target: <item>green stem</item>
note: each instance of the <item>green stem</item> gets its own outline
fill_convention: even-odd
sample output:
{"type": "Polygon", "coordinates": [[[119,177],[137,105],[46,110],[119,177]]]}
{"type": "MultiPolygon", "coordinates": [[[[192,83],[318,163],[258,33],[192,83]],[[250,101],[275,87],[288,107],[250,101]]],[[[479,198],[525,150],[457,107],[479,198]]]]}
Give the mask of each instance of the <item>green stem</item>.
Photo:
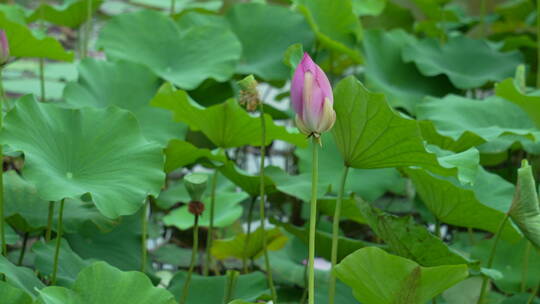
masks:
{"type": "MultiPolygon", "coordinates": [[[[495,234],[495,237],[486,268],[490,268],[492,267],[495,256],[496,250],[503,228],[509,217],[510,216],[506,213],[498,228],[495,234]]],[[[484,302],[484,298],[487,291],[487,287],[489,282],[489,277],[484,275],[483,279],[479,298],[477,304],[483,304],[484,302]]]]}
{"type": "Polygon", "coordinates": [[[21,251],[19,255],[18,261],[17,265],[20,266],[22,265],[24,258],[26,250],[29,234],[30,233],[26,232],[24,234],[21,251]]]}
{"type": "Polygon", "coordinates": [[[485,20],[486,16],[486,0],[481,0],[481,14],[480,18],[481,26],[481,32],[482,36],[485,36],[486,32],[485,26],[486,26],[485,20]]]}
{"type": "Polygon", "coordinates": [[[141,246],[141,272],[145,272],[146,271],[147,259],[147,238],[148,216],[148,212],[150,197],[146,200],[146,201],[143,207],[142,216],[142,225],[141,246]]]}
{"type": "Polygon", "coordinates": [[[437,238],[440,238],[441,237],[441,233],[440,229],[441,230],[440,222],[436,217],[435,219],[435,236],[436,234],[437,238]]]}
{"type": "Polygon", "coordinates": [[[277,304],[277,293],[274,286],[272,275],[272,270],[270,262],[270,259],[267,248],[267,237],[265,227],[266,220],[265,209],[265,202],[266,204],[265,195],[265,183],[264,176],[265,157],[266,129],[265,116],[264,111],[263,104],[261,101],[260,106],[261,136],[260,159],[260,166],[259,170],[260,182],[260,220],[262,232],[263,250],[268,286],[271,292],[273,304],[277,304]]]}
{"type": "Polygon", "coordinates": [[[537,284],[535,288],[531,294],[530,298],[528,300],[527,304],[531,304],[533,303],[536,296],[538,292],[540,287],[540,283],[538,284],[537,284]]]}
{"type": "Polygon", "coordinates": [[[49,204],[48,209],[48,213],[47,228],[45,238],[46,242],[49,242],[51,239],[52,229],[54,213],[54,201],[50,201],[49,204]]]}
{"type": "Polygon", "coordinates": [[[207,277],[209,274],[209,270],[211,266],[212,259],[211,258],[211,249],[213,241],[214,220],[215,204],[216,188],[217,186],[218,170],[216,169],[213,175],[212,182],[211,194],[209,227],[208,230],[206,249],[206,261],[204,265],[203,274],[207,277]]]}
{"type": "Polygon", "coordinates": [[[528,276],[528,269],[529,259],[531,247],[531,242],[527,241],[525,249],[523,262],[522,273],[521,292],[526,292],[526,288],[528,276]]]}
{"type": "Polygon", "coordinates": [[[82,59],[88,56],[89,42],[91,34],[92,22],[92,0],[88,0],[87,5],[87,22],[84,27],[85,31],[84,30],[83,41],[83,47],[82,45],[83,50],[81,58],[82,59]]]}
{"type": "Polygon", "coordinates": [[[184,284],[183,291],[181,298],[179,302],[180,304],[184,304],[186,302],[189,291],[189,288],[193,271],[196,263],[198,250],[199,228],[199,216],[195,214],[193,233],[193,242],[191,260],[186,280],[184,284]]]}
{"type": "Polygon", "coordinates": [[[317,194],[318,172],[318,142],[314,136],[312,144],[313,148],[312,161],[312,186],[310,207],[309,240],[308,268],[308,304],[315,304],[315,274],[314,269],[315,247],[316,226],[317,210],[317,194]]]}
{"type": "Polygon", "coordinates": [[[249,210],[248,212],[247,227],[246,237],[244,245],[243,255],[242,259],[243,269],[243,273],[246,274],[249,272],[247,260],[247,250],[249,247],[250,240],[251,236],[251,228],[253,212],[254,207],[256,199],[256,197],[252,197],[251,200],[249,210]]]}
{"type": "Polygon", "coordinates": [[[540,88],[540,0],[537,0],[537,47],[537,88],[540,88]]]}
{"type": "Polygon", "coordinates": [[[223,300],[223,304],[226,304],[233,300],[236,287],[237,280],[238,278],[239,272],[235,271],[236,270],[232,270],[227,272],[227,280],[226,287],[223,300]]]}
{"type": "MultiPolygon", "coordinates": [[[[1,167],[0,174],[0,236],[1,248],[0,246],[1,255],[7,256],[7,247],[5,233],[4,209],[3,176],[3,147],[4,146],[0,145],[0,169],[1,167]]],[[[2,128],[3,122],[3,108],[5,95],[4,92],[2,80],[2,73],[4,69],[0,68],[0,129],[2,128]]]]}
{"type": "Polygon", "coordinates": [[[53,270],[51,282],[53,286],[54,285],[56,284],[58,265],[58,260],[59,256],[62,237],[63,223],[63,215],[65,199],[62,199],[60,203],[58,222],[56,240],[56,244],[54,258],[53,270]]]}
{"type": "Polygon", "coordinates": [[[170,5],[170,16],[173,17],[175,13],[176,9],[175,10],[176,0],[171,0],[170,5]]]}
{"type": "MultiPolygon", "coordinates": [[[[40,95],[41,93],[40,100],[45,103],[46,94],[45,87],[45,77],[44,73],[45,65],[45,61],[43,57],[39,58],[39,66],[40,88],[40,95]]],[[[41,14],[40,26],[41,30],[45,32],[46,29],[45,24],[45,0],[41,0],[40,2],[41,6],[40,14],[41,14]]]]}
{"type": "Polygon", "coordinates": [[[331,256],[331,270],[330,274],[329,297],[329,304],[334,304],[335,302],[336,278],[334,272],[334,268],[337,263],[338,247],[339,233],[340,213],[341,215],[342,202],[345,190],[345,186],[349,168],[348,166],[345,166],[343,172],[340,185],[338,196],[336,203],[334,215],[333,220],[332,243],[331,256]]]}

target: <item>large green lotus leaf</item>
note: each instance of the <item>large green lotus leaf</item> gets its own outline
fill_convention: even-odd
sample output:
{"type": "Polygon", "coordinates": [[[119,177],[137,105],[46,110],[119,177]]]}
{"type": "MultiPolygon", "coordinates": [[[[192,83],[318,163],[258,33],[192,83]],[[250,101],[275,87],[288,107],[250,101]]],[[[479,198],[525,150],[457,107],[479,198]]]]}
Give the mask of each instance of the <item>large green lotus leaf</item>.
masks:
{"type": "MultiPolygon", "coordinates": [[[[338,243],[337,262],[341,261],[345,257],[359,249],[374,245],[371,243],[342,236],[338,236],[338,243]]],[[[315,240],[315,251],[317,256],[329,260],[331,259],[332,241],[332,234],[321,230],[317,230],[315,240]]],[[[288,232],[294,235],[303,242],[307,246],[309,242],[309,233],[306,227],[300,228],[287,223],[278,223],[278,225],[282,225],[288,232]]]]}
{"type": "Polygon", "coordinates": [[[417,119],[422,120],[428,120],[433,122],[438,133],[451,138],[456,141],[480,144],[489,141],[489,145],[482,146],[482,151],[493,153],[505,151],[517,140],[527,149],[532,142],[540,139],[540,134],[525,112],[517,106],[499,97],[490,97],[483,100],[476,100],[454,95],[448,95],[442,99],[434,98],[429,98],[417,107],[417,119]]]}
{"type": "Polygon", "coordinates": [[[43,3],[37,7],[27,19],[28,22],[33,22],[41,19],[49,22],[53,24],[75,28],[79,26],[83,23],[88,20],[88,6],[90,5],[91,12],[94,13],[99,7],[103,1],[101,0],[66,0],[63,4],[57,5],[52,5],[43,3]]]}
{"type": "Polygon", "coordinates": [[[186,126],[174,122],[169,111],[150,106],[149,102],[157,91],[161,82],[149,68],[139,64],[125,61],[109,62],[101,60],[85,59],[80,64],[78,68],[79,74],[79,80],[68,84],[64,91],[64,98],[69,105],[75,108],[90,107],[103,108],[113,105],[132,112],[138,120],[143,134],[147,140],[156,142],[163,146],[170,140],[174,138],[182,138],[186,131],[186,126]]]}
{"type": "MultiPolygon", "coordinates": [[[[225,289],[227,282],[227,276],[204,276],[193,274],[191,280],[189,293],[187,299],[186,304],[212,303],[222,303],[224,297],[225,289]]],[[[256,300],[259,296],[268,292],[267,287],[266,276],[260,272],[253,272],[251,273],[238,276],[234,292],[234,298],[250,301],[256,300]]],[[[178,300],[182,292],[187,273],[182,271],[175,274],[169,285],[169,289],[178,300]]]]}
{"type": "MultiPolygon", "coordinates": [[[[214,221],[214,227],[218,227],[222,228],[230,225],[239,218],[241,217],[244,208],[239,204],[249,196],[245,193],[241,192],[231,193],[218,192],[216,195],[214,221]]],[[[168,226],[174,226],[181,230],[185,230],[191,228],[194,223],[194,215],[190,213],[187,205],[184,205],[170,212],[170,213],[163,217],[164,224],[168,226]]],[[[210,214],[209,210],[210,206],[210,198],[207,192],[207,196],[203,200],[207,210],[199,217],[199,226],[204,227],[209,227],[210,214]]]]}
{"type": "Polygon", "coordinates": [[[104,303],[127,304],[146,304],[150,303],[159,304],[175,304],[174,296],[165,289],[153,286],[149,278],[143,273],[134,271],[128,272],[124,272],[111,266],[104,262],[97,262],[81,270],[71,289],[60,287],[48,287],[40,291],[40,300],[45,304],[89,304],[104,303]]]}
{"type": "MultiPolygon", "coordinates": [[[[252,175],[245,171],[237,167],[234,162],[230,161],[226,161],[223,165],[218,167],[220,173],[252,197],[257,197],[260,193],[260,175],[252,175]]],[[[275,191],[275,186],[273,181],[269,177],[265,175],[264,177],[265,193],[269,194],[275,191]]]]}
{"type": "Polygon", "coordinates": [[[384,250],[374,247],[368,247],[359,250],[345,258],[335,269],[336,276],[346,284],[352,287],[355,298],[359,301],[366,304],[391,304],[395,303],[412,304],[424,304],[429,300],[436,296],[446,289],[463,280],[468,276],[468,270],[466,265],[449,265],[430,267],[422,267],[413,261],[386,253],[384,250]]]}
{"type": "MultiPolygon", "coordinates": [[[[154,106],[167,109],[173,112],[176,121],[185,123],[189,125],[191,129],[201,131],[217,146],[223,148],[241,147],[245,145],[260,146],[261,142],[261,126],[260,119],[249,115],[234,99],[230,99],[223,103],[204,108],[193,102],[184,91],[174,89],[170,83],[166,83],[161,88],[151,103],[154,106]]],[[[301,146],[307,145],[307,141],[304,135],[294,131],[290,131],[285,127],[276,125],[268,114],[265,114],[266,122],[266,145],[270,144],[273,140],[283,140],[301,146]]]]}
{"type": "MultiPolygon", "coordinates": [[[[45,229],[48,222],[48,214],[49,202],[40,198],[37,194],[36,187],[24,179],[14,171],[10,170],[5,172],[3,176],[4,180],[4,196],[5,208],[4,213],[7,221],[16,228],[21,231],[28,232],[45,229]]],[[[71,233],[75,231],[86,222],[90,222],[103,230],[110,229],[114,222],[103,216],[91,202],[86,202],[76,199],[68,199],[64,208],[63,225],[64,231],[71,233]]],[[[56,222],[58,215],[56,212],[53,219],[56,222]]],[[[56,224],[51,228],[56,231],[56,224]]]]}
{"type": "MultiPolygon", "coordinates": [[[[430,211],[441,221],[451,225],[481,229],[492,232],[496,232],[499,225],[509,208],[511,203],[514,190],[514,186],[497,175],[488,172],[483,169],[479,170],[474,185],[463,185],[454,178],[437,176],[421,169],[408,168],[404,171],[412,180],[419,196],[430,211]]],[[[502,233],[502,238],[514,240],[519,238],[519,233],[511,223],[506,223],[502,233]]]]}
{"type": "Polygon", "coordinates": [[[103,29],[99,38],[98,45],[104,48],[107,55],[112,58],[123,59],[144,64],[161,77],[184,89],[194,89],[209,77],[223,82],[232,76],[241,54],[241,44],[230,30],[213,26],[195,26],[181,30],[173,20],[158,12],[144,10],[137,12],[119,15],[110,20],[103,29]]]}
{"type": "Polygon", "coordinates": [[[310,49],[313,43],[314,36],[309,26],[302,15],[282,6],[253,3],[246,3],[233,6],[227,13],[226,17],[230,25],[231,29],[242,43],[242,55],[236,72],[243,74],[254,74],[266,80],[286,80],[289,75],[289,70],[282,62],[282,56],[290,45],[296,43],[302,43],[305,49],[310,49]]]}
{"type": "Polygon", "coordinates": [[[344,53],[351,57],[356,62],[360,64],[363,60],[362,56],[356,48],[357,41],[362,37],[362,27],[357,17],[353,11],[352,0],[338,0],[334,1],[318,0],[295,0],[298,9],[306,18],[317,38],[325,47],[335,51],[344,53]]]}
{"type": "MultiPolygon", "coordinates": [[[[527,266],[527,275],[525,283],[527,288],[533,288],[538,285],[538,273],[540,273],[540,253],[531,247],[529,251],[529,256],[527,260],[525,256],[527,243],[531,244],[524,237],[518,242],[509,242],[504,240],[500,240],[497,246],[497,250],[493,262],[492,268],[503,274],[493,280],[494,284],[501,290],[509,294],[520,292],[524,276],[524,270],[527,266]]],[[[472,247],[468,247],[471,253],[471,257],[477,259],[482,260],[482,264],[487,263],[493,245],[494,239],[492,238],[488,240],[482,240],[476,243],[472,247]]]]}
{"type": "MultiPolygon", "coordinates": [[[[64,286],[70,286],[75,280],[79,272],[84,268],[90,264],[90,262],[84,260],[75,253],[64,239],[62,238],[59,256],[59,260],[61,261],[58,266],[57,281],[58,284],[64,286]]],[[[53,263],[55,251],[56,240],[52,240],[47,243],[41,242],[36,242],[32,247],[32,251],[35,255],[34,266],[42,275],[51,275],[53,271],[53,263]]]]}
{"type": "Polygon", "coordinates": [[[86,193],[90,193],[96,206],[102,214],[110,218],[132,214],[140,208],[148,195],[157,196],[164,181],[165,176],[162,170],[163,164],[163,155],[158,145],[148,143],[141,134],[135,117],[127,111],[113,107],[105,109],[86,108],[78,110],[63,109],[54,105],[39,103],[28,96],[18,101],[14,109],[7,114],[3,131],[0,135],[1,142],[25,153],[25,178],[36,186],[39,196],[47,200],[56,201],[66,198],[76,198],[86,193]]]}
{"type": "Polygon", "coordinates": [[[433,235],[423,226],[416,224],[414,220],[411,216],[399,217],[385,213],[378,209],[371,206],[366,202],[361,201],[359,204],[363,216],[376,235],[389,245],[392,252],[398,255],[412,260],[423,266],[429,267],[447,265],[468,264],[470,261],[451,249],[439,238],[433,235]]]}
{"type": "Polygon", "coordinates": [[[199,159],[204,158],[221,162],[225,162],[226,160],[225,154],[218,151],[213,151],[203,148],[199,148],[186,141],[176,139],[172,139],[168,144],[164,152],[166,157],[165,168],[165,172],[170,172],[182,167],[193,164],[199,159]]]}
{"type": "Polygon", "coordinates": [[[456,173],[454,169],[445,167],[437,160],[437,156],[426,151],[417,121],[400,116],[387,103],[383,94],[371,93],[354,77],[350,76],[339,82],[335,88],[334,93],[335,102],[334,107],[337,119],[332,131],[337,146],[346,165],[354,168],[367,169],[412,166],[419,166],[443,174],[451,175],[456,173]]]}
{"type": "Polygon", "coordinates": [[[422,73],[427,76],[434,76],[443,74],[449,77],[450,81],[458,88],[463,89],[470,89],[482,86],[489,82],[502,80],[513,75],[516,67],[523,62],[521,54],[515,51],[513,52],[501,53],[496,47],[485,40],[478,40],[462,36],[455,36],[449,38],[447,42],[441,46],[440,42],[433,38],[429,38],[410,44],[403,49],[403,59],[407,62],[414,62],[422,73]]]}
{"type": "Polygon", "coordinates": [[[452,90],[452,86],[445,77],[441,77],[429,78],[424,76],[419,72],[414,64],[403,62],[401,53],[404,47],[409,44],[415,42],[415,38],[401,29],[389,31],[385,31],[378,29],[365,31],[363,42],[366,60],[366,83],[368,86],[381,91],[387,96],[390,104],[395,107],[402,107],[411,113],[415,113],[415,105],[421,103],[424,96],[442,96],[452,90]]]}
{"type": "Polygon", "coordinates": [[[536,128],[540,128],[540,96],[528,95],[523,93],[517,88],[513,79],[507,79],[496,85],[495,94],[519,106],[524,112],[528,114],[531,120],[535,122],[536,128]]]}
{"type": "Polygon", "coordinates": [[[73,251],[81,258],[85,260],[93,259],[104,261],[124,271],[137,270],[141,269],[141,233],[142,229],[141,224],[141,210],[132,216],[126,216],[121,218],[121,222],[112,231],[104,232],[98,229],[93,225],[86,224],[75,233],[66,234],[65,237],[73,251]]]}
{"type": "MultiPolygon", "coordinates": [[[[211,251],[212,255],[218,259],[236,258],[240,259],[244,258],[252,259],[256,259],[262,256],[264,247],[263,236],[263,230],[260,228],[251,232],[249,238],[249,243],[246,243],[247,238],[247,234],[243,233],[238,234],[234,237],[229,239],[215,240],[213,242],[213,246],[211,251]]],[[[267,250],[274,251],[279,250],[284,247],[288,239],[280,230],[279,228],[274,228],[266,231],[266,244],[267,250]]]]}
{"type": "Polygon", "coordinates": [[[15,304],[32,304],[33,302],[32,298],[28,294],[22,290],[14,287],[7,283],[0,280],[0,294],[4,303],[15,304]]]}
{"type": "Polygon", "coordinates": [[[0,255],[0,274],[3,274],[7,279],[7,283],[15,287],[19,288],[23,290],[29,295],[33,297],[37,294],[37,290],[46,286],[37,278],[32,269],[20,266],[17,266],[13,264],[3,256],[0,255]]]}
{"type": "Polygon", "coordinates": [[[525,161],[524,161],[520,169],[518,169],[518,174],[516,190],[509,214],[512,219],[517,225],[526,237],[536,248],[540,249],[540,205],[538,197],[537,189],[531,166],[525,161]]]}
{"type": "MultiPolygon", "coordinates": [[[[393,168],[369,169],[361,169],[349,168],[348,177],[346,183],[346,191],[351,191],[356,193],[364,199],[368,201],[376,200],[388,191],[395,192],[399,192],[404,186],[405,181],[397,170],[393,168]]],[[[319,150],[319,184],[330,187],[337,196],[340,181],[337,177],[342,175],[344,168],[343,161],[334,139],[330,134],[327,133],[322,135],[323,148],[319,150]]],[[[297,148],[294,153],[298,158],[298,166],[300,174],[311,174],[312,168],[312,143],[306,148],[297,148]]]]}
{"type": "Polygon", "coordinates": [[[52,37],[37,34],[33,33],[27,25],[18,18],[13,18],[14,14],[9,14],[4,10],[0,10],[0,26],[5,32],[9,43],[10,55],[16,57],[35,57],[52,59],[54,60],[69,61],[73,60],[74,54],[63,49],[59,41],[52,37]]]}

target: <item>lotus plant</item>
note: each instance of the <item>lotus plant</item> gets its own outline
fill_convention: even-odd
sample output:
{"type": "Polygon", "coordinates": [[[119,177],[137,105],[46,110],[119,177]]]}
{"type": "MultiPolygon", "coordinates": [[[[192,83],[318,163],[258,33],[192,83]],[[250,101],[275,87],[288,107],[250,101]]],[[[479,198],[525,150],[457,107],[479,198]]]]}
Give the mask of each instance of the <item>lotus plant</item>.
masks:
{"type": "Polygon", "coordinates": [[[312,187],[310,209],[309,243],[308,266],[308,303],[313,304],[315,300],[315,289],[314,264],[317,200],[318,164],[318,144],[321,144],[321,134],[331,129],[336,119],[336,114],[333,108],[333,97],[331,85],[326,75],[323,71],[310,57],[306,52],[296,68],[291,85],[291,99],[293,108],[296,113],[296,124],[300,131],[308,136],[313,138],[312,173],[312,187]]]}
{"type": "MultiPolygon", "coordinates": [[[[9,51],[9,46],[6,34],[4,30],[0,30],[0,111],[3,109],[4,93],[1,77],[2,77],[2,68],[8,61],[10,52],[9,51]]],[[[5,234],[4,227],[4,213],[3,190],[3,176],[0,171],[0,237],[0,241],[1,245],[0,249],[1,255],[7,256],[7,250],[5,234]]],[[[3,158],[2,147],[0,144],[0,164],[3,164],[3,158]]],[[[0,129],[2,126],[2,120],[3,116],[0,112],[0,129]]]]}

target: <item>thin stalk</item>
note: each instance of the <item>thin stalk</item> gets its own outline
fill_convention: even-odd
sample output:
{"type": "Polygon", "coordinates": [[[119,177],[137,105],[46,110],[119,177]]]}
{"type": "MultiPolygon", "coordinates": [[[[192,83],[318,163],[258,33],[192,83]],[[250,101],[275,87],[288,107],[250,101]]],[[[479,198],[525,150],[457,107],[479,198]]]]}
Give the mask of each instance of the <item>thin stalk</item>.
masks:
{"type": "Polygon", "coordinates": [[[345,190],[345,186],[349,168],[348,166],[344,166],[344,168],[341,180],[338,196],[336,203],[334,215],[333,220],[332,243],[331,256],[331,270],[330,274],[329,297],[329,304],[334,304],[335,302],[336,278],[334,274],[334,268],[337,263],[338,245],[339,233],[340,213],[341,215],[342,202],[345,190]]]}
{"type": "Polygon", "coordinates": [[[63,223],[63,215],[65,199],[62,199],[60,203],[58,222],[56,240],[56,247],[55,249],[54,260],[52,277],[51,281],[52,285],[56,284],[58,265],[58,260],[59,256],[62,237],[63,223]]]}
{"type": "Polygon", "coordinates": [[[440,229],[441,230],[440,222],[436,217],[435,219],[435,236],[436,234],[437,238],[440,238],[441,237],[441,233],[440,229]]]}
{"type": "Polygon", "coordinates": [[[227,272],[227,281],[223,300],[223,304],[226,304],[233,300],[237,282],[239,272],[238,272],[234,270],[227,272]]]}
{"type": "Polygon", "coordinates": [[[248,212],[247,227],[246,237],[244,245],[243,256],[242,260],[243,268],[243,273],[246,274],[249,272],[247,260],[247,250],[249,247],[250,240],[251,236],[251,228],[253,212],[254,207],[256,199],[256,197],[252,197],[251,200],[249,210],[248,212]]]}
{"type": "Polygon", "coordinates": [[[148,216],[148,211],[150,198],[148,198],[145,203],[143,207],[142,218],[141,217],[142,222],[142,226],[141,247],[141,272],[145,273],[147,261],[147,238],[148,216]]]}
{"type": "MultiPolygon", "coordinates": [[[[506,213],[498,228],[495,234],[495,237],[486,268],[490,268],[492,267],[495,256],[496,250],[500,237],[502,231],[506,222],[510,216],[506,213]]],[[[487,291],[487,286],[489,282],[489,277],[488,277],[484,275],[483,279],[479,298],[477,304],[483,304],[484,302],[484,298],[487,291]]]]}
{"type": "Polygon", "coordinates": [[[531,243],[527,241],[527,243],[525,249],[523,263],[522,273],[522,277],[521,288],[520,287],[521,292],[526,292],[526,288],[528,276],[528,269],[529,259],[531,247],[531,243]]]}
{"type": "Polygon", "coordinates": [[[308,304],[315,304],[315,274],[314,269],[315,247],[316,224],[317,212],[317,194],[318,172],[318,142],[314,136],[312,146],[313,146],[312,163],[312,187],[310,207],[310,218],[309,243],[308,266],[308,304]]]}
{"type": "Polygon", "coordinates": [[[537,0],[537,47],[537,87],[540,88],[540,0],[537,0]]]}
{"type": "Polygon", "coordinates": [[[532,304],[538,292],[540,287],[540,283],[538,284],[537,284],[535,288],[531,294],[530,298],[528,300],[527,304],[532,304]]]}
{"type": "MultiPolygon", "coordinates": [[[[41,93],[40,100],[45,103],[46,94],[45,87],[45,78],[44,74],[45,66],[45,61],[43,57],[39,58],[39,66],[40,88],[40,95],[41,93]]],[[[41,0],[40,2],[41,6],[40,15],[41,15],[40,26],[41,30],[45,32],[46,28],[45,27],[45,0],[41,0]]]]}
{"type": "Polygon", "coordinates": [[[51,239],[52,229],[54,213],[54,201],[50,201],[49,204],[48,209],[48,213],[47,228],[45,238],[46,242],[49,242],[51,239]]]}
{"type": "Polygon", "coordinates": [[[207,277],[209,274],[209,270],[211,266],[212,259],[211,258],[211,249],[213,241],[214,219],[215,205],[216,187],[217,185],[218,171],[217,168],[214,172],[212,179],[211,197],[210,210],[210,216],[206,248],[206,261],[204,265],[203,274],[207,277]]]}
{"type": "MultiPolygon", "coordinates": [[[[0,229],[1,255],[7,256],[7,247],[5,234],[4,207],[3,179],[3,148],[0,144],[0,169],[1,167],[0,174],[0,229]]],[[[2,112],[3,114],[4,96],[4,92],[2,80],[2,68],[0,68],[0,129],[2,128],[3,122],[3,117],[2,112]]]]}
{"type": "Polygon", "coordinates": [[[176,0],[171,0],[170,5],[170,16],[173,17],[175,13],[176,9],[175,10],[176,0]]]}
{"type": "Polygon", "coordinates": [[[486,32],[485,25],[486,27],[486,21],[485,23],[486,15],[486,0],[481,0],[481,14],[480,18],[481,26],[481,32],[482,36],[485,36],[486,32]]]}
{"type": "Polygon", "coordinates": [[[272,300],[274,304],[278,303],[277,302],[277,293],[274,286],[272,275],[272,270],[270,262],[270,259],[267,248],[267,239],[265,227],[266,220],[265,209],[266,208],[264,175],[265,157],[266,128],[264,110],[262,102],[260,104],[261,137],[260,158],[260,166],[259,170],[260,182],[260,223],[262,231],[263,251],[264,258],[267,278],[267,283],[272,295],[272,300]]]}
{"type": "Polygon", "coordinates": [[[193,242],[191,260],[187,276],[185,281],[181,298],[179,302],[180,304],[184,304],[186,302],[189,291],[190,282],[194,268],[196,263],[198,251],[199,227],[199,216],[195,214],[193,233],[193,242]]]}
{"type": "Polygon", "coordinates": [[[22,246],[21,251],[19,255],[18,261],[17,264],[19,266],[21,266],[23,262],[26,250],[29,234],[28,232],[25,232],[23,238],[22,246]]]}
{"type": "Polygon", "coordinates": [[[87,22],[85,25],[84,29],[85,29],[83,37],[83,47],[82,45],[83,50],[81,58],[82,59],[88,56],[89,42],[91,33],[92,23],[92,1],[90,0],[87,3],[87,22]]]}

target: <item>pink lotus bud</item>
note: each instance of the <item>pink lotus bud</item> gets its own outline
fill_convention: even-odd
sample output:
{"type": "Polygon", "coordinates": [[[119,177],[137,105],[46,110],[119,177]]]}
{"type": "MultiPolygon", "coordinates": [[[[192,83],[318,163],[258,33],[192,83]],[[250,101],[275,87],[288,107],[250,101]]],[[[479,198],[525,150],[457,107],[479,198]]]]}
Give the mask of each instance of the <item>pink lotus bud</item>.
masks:
{"type": "Polygon", "coordinates": [[[327,77],[320,67],[314,62],[307,53],[304,53],[303,59],[297,67],[294,74],[291,85],[291,97],[293,108],[296,113],[296,124],[302,133],[319,138],[322,133],[332,128],[336,118],[336,114],[333,108],[333,97],[331,85],[327,77]]]}
{"type": "Polygon", "coordinates": [[[6,34],[4,30],[0,30],[0,65],[6,64],[5,63],[8,61],[9,57],[9,46],[6,34]]]}

